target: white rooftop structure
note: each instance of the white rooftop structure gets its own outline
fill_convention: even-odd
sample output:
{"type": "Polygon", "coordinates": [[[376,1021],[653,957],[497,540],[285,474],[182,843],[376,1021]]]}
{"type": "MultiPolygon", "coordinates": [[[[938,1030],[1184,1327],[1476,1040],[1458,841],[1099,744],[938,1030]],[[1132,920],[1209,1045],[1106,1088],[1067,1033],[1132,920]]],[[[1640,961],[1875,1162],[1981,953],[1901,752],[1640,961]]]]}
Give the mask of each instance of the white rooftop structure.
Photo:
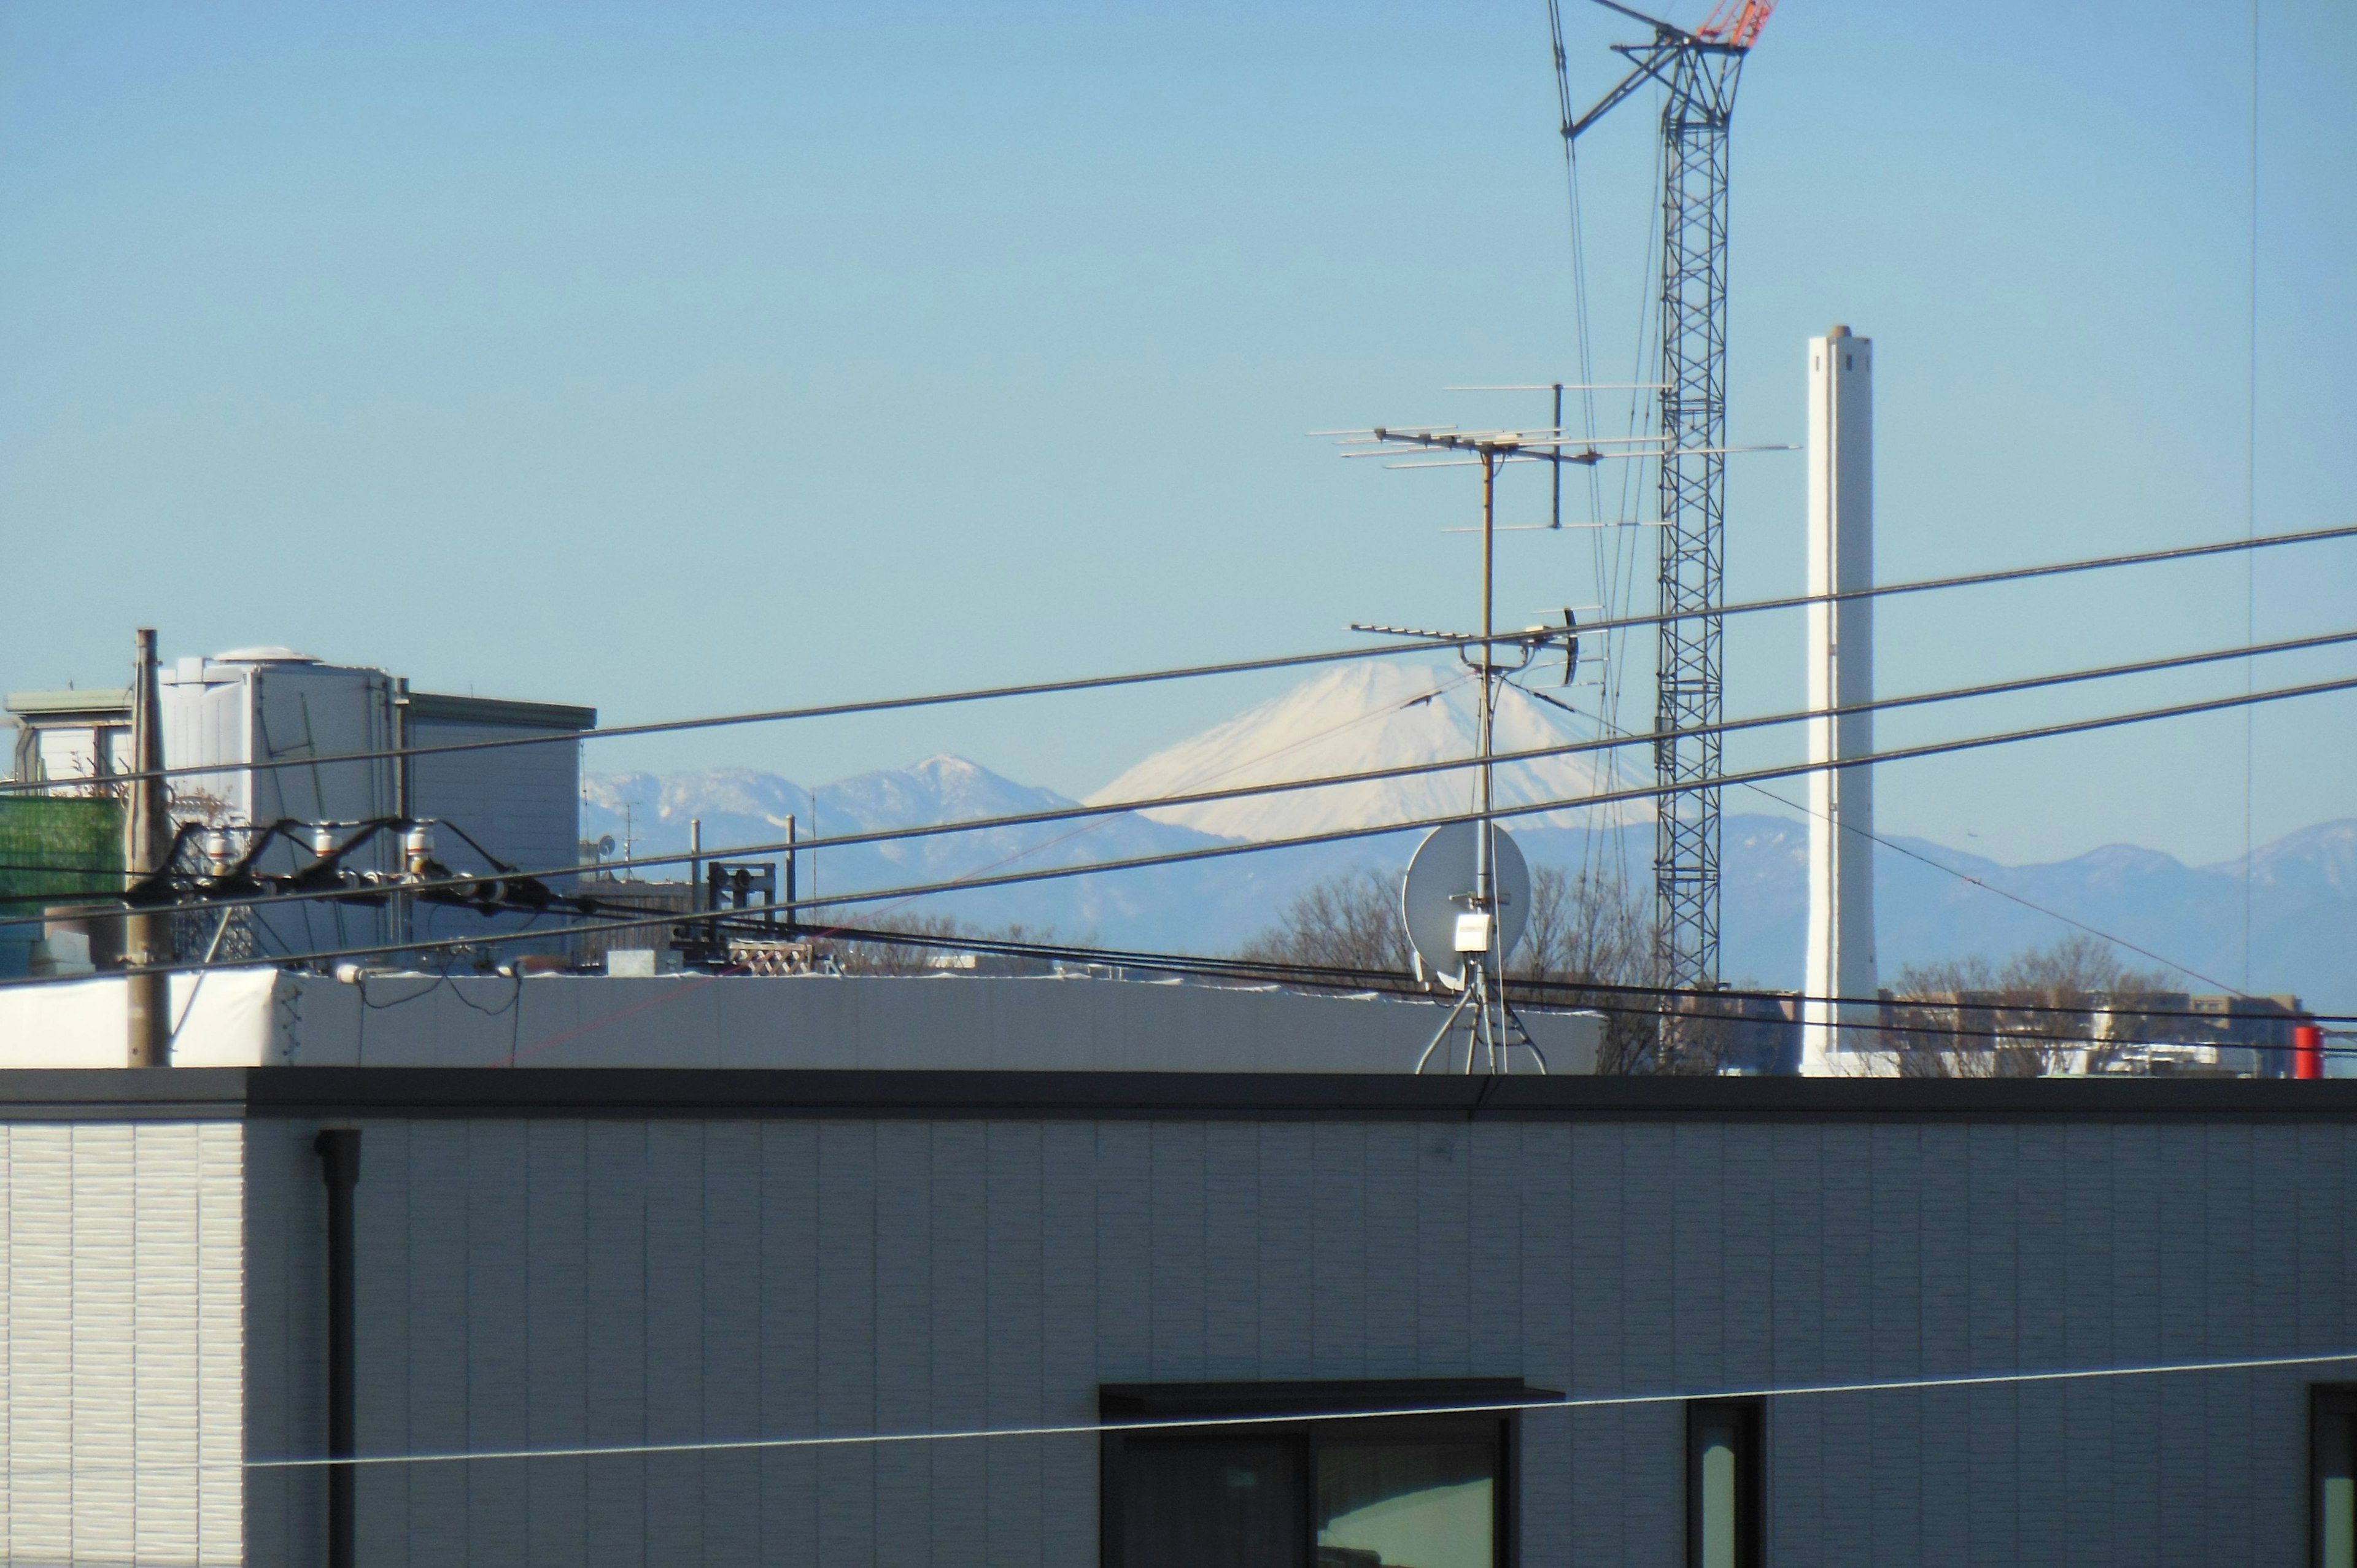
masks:
{"type": "MultiPolygon", "coordinates": [[[[578,861],[579,747],[574,736],[597,724],[593,707],[410,691],[407,682],[380,668],[333,664],[289,647],[256,646],[167,662],[157,674],[166,766],[198,769],[169,781],[174,820],[228,829],[332,823],[335,841],[361,840],[340,863],[355,872],[391,872],[400,865],[400,832],[365,826],[402,817],[432,821],[435,858],[461,875],[495,870],[494,859],[527,873],[570,866],[578,861]],[[538,740],[548,743],[434,752],[475,742],[538,740]],[[404,777],[389,752],[417,747],[404,777]]],[[[5,705],[21,727],[12,751],[18,779],[56,780],[60,793],[89,789],[88,780],[128,768],[130,693],[121,688],[8,693],[5,705]]],[[[263,907],[251,914],[254,948],[264,958],[395,941],[461,938],[514,927],[522,917],[417,903],[379,908],[310,903],[263,907]]],[[[256,865],[281,875],[312,865],[309,832],[296,829],[264,847],[256,865]]],[[[571,879],[560,874],[545,879],[560,891],[571,879]]]]}

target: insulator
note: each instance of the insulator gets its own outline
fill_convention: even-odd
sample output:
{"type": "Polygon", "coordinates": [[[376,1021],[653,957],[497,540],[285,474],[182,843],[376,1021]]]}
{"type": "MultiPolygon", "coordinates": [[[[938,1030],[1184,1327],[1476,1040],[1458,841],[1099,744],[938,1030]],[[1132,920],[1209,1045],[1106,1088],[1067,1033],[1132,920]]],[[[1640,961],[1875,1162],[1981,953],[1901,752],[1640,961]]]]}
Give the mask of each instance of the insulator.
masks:
{"type": "Polygon", "coordinates": [[[427,875],[435,847],[434,836],[429,823],[418,822],[411,825],[404,834],[404,852],[410,875],[422,877],[427,875]]]}
{"type": "Polygon", "coordinates": [[[206,831],[203,841],[203,851],[208,862],[210,875],[217,879],[226,877],[230,873],[235,859],[233,842],[228,832],[217,828],[206,831]]]}
{"type": "Polygon", "coordinates": [[[334,831],[330,824],[320,824],[311,827],[310,845],[313,854],[322,860],[330,858],[337,853],[338,845],[334,831]]]}

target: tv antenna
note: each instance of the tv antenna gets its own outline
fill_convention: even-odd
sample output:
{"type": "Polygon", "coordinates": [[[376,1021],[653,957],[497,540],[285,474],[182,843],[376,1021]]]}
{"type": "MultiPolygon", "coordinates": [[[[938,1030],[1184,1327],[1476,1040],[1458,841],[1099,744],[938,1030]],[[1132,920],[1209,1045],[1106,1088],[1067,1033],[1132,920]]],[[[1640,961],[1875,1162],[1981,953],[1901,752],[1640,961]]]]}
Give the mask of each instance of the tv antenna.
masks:
{"type": "Polygon", "coordinates": [[[1476,820],[1436,828],[1418,847],[1404,884],[1402,915],[1421,971],[1458,993],[1415,1066],[1420,1073],[1437,1053],[1444,1067],[1456,1057],[1451,1039],[1462,1031],[1464,1072],[1509,1073],[1515,1047],[1526,1047],[1544,1073],[1546,1060],[1505,995],[1504,963],[1528,923],[1531,879],[1520,851],[1494,819],[1494,714],[1497,685],[1502,678],[1523,670],[1550,647],[1562,649],[1568,663],[1577,646],[1571,611],[1560,625],[1534,627],[1501,635],[1494,625],[1496,482],[1500,467],[1515,460],[1584,465],[1639,455],[1652,436],[1596,442],[1555,429],[1534,432],[1377,427],[1362,432],[1339,432],[1347,456],[1434,455],[1386,465],[1397,467],[1479,466],[1481,471],[1480,627],[1478,637],[1361,624],[1352,629],[1451,643],[1478,677],[1476,820]],[[1632,439],[1641,450],[1618,450],[1632,439]]]}
{"type": "MultiPolygon", "coordinates": [[[[1495,626],[1496,489],[1500,469],[1513,462],[1542,462],[1555,467],[1662,459],[1676,444],[1663,435],[1597,436],[1569,433],[1558,425],[1538,430],[1462,430],[1451,425],[1318,432],[1340,439],[1345,458],[1380,458],[1392,468],[1478,467],[1481,471],[1480,628],[1473,634],[1355,623],[1352,629],[1451,646],[1480,678],[1477,735],[1478,802],[1468,845],[1446,825],[1427,835],[1412,863],[1402,909],[1421,968],[1460,993],[1418,1064],[1419,1072],[1460,1026],[1466,1029],[1465,1070],[1508,1071],[1514,1046],[1529,1047],[1544,1071],[1544,1059],[1504,996],[1503,965],[1527,918],[1527,872],[1516,890],[1501,878],[1507,855],[1520,868],[1521,854],[1494,820],[1494,722],[1497,686],[1551,650],[1562,653],[1568,685],[1579,653],[1576,612],[1564,607],[1558,622],[1501,632],[1495,626]]],[[[1712,448],[1710,456],[1790,448],[1780,446],[1712,448]]],[[[1593,390],[1548,382],[1550,392],[1593,390]]]]}

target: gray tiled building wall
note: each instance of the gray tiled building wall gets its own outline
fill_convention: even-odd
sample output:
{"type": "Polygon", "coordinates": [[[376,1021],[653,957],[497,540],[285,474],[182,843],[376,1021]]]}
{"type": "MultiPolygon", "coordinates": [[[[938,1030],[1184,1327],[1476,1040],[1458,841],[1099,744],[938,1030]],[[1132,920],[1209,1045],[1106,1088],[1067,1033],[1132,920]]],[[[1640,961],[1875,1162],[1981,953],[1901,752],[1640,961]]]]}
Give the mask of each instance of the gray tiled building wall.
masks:
{"type": "MultiPolygon", "coordinates": [[[[2286,1122],[1427,1122],[1109,1121],[544,1121],[367,1122],[358,1202],[361,1449],[371,1452],[568,1446],[1089,1422],[1099,1381],[1507,1375],[1588,1396],[2353,1349],[2349,1130],[2286,1122]]],[[[2287,1370],[1777,1400],[1767,1416],[1773,1563],[2299,1563],[2305,1557],[2305,1384],[2336,1370],[2287,1370]]],[[[1084,1435],[685,1455],[514,1460],[367,1469],[359,1487],[362,1563],[1093,1563],[1097,1555],[1095,1441],[1084,1435]]],[[[1661,1404],[1529,1417],[1522,1473],[1523,1563],[1667,1565],[1684,1561],[1681,1408],[1661,1404]]],[[[317,1176],[306,1127],[254,1124],[252,1423],[256,1450],[317,1431],[316,1366],[317,1176]]],[[[308,1561],[317,1480],[252,1488],[253,1562],[308,1561]]]]}
{"type": "MultiPolygon", "coordinates": [[[[427,748],[505,739],[548,738],[549,744],[414,757],[411,764],[411,811],[437,821],[435,856],[456,872],[475,873],[494,869],[480,849],[522,871],[552,873],[543,879],[559,893],[570,893],[575,877],[554,873],[578,861],[579,746],[567,733],[512,725],[414,718],[409,725],[408,745],[427,748]]],[[[415,940],[462,938],[528,923],[516,916],[487,917],[474,910],[419,903],[413,913],[415,940]]]]}

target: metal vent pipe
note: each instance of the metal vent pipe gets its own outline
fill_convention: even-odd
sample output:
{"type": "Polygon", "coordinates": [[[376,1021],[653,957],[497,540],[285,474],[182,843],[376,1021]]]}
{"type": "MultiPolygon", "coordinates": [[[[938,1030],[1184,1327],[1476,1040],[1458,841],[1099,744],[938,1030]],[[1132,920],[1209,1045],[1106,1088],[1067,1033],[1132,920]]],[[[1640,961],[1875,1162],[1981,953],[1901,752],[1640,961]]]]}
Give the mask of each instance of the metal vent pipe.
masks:
{"type": "MultiPolygon", "coordinates": [[[[360,1175],[361,1131],[348,1128],[322,1130],[314,1141],[328,1194],[327,1282],[328,1289],[328,1457],[349,1460],[356,1452],[355,1291],[353,1194],[360,1175]]],[[[328,1568],[356,1568],[355,1469],[350,1463],[328,1466],[328,1568]]]]}

